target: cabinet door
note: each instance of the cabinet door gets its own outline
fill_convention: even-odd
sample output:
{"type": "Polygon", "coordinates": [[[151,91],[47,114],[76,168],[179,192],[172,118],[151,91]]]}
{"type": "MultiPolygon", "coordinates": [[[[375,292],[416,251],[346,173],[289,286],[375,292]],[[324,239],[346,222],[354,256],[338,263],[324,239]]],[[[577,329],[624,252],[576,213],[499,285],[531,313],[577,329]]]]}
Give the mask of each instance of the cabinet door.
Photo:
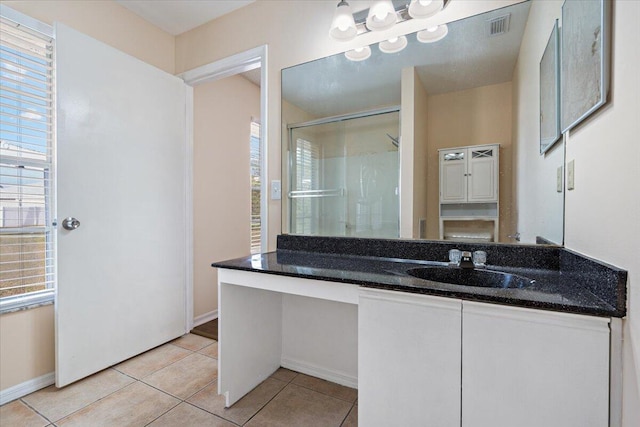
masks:
{"type": "Polygon", "coordinates": [[[461,337],[461,301],[457,300],[406,293],[360,289],[358,316],[358,392],[359,424],[366,426],[419,426],[460,427],[461,337]]]}
{"type": "Polygon", "coordinates": [[[609,319],[508,307],[463,301],[462,410],[462,427],[608,427],[609,383],[609,319]]]}
{"type": "Polygon", "coordinates": [[[468,202],[492,202],[498,200],[498,147],[486,147],[479,149],[469,149],[468,168],[468,202]]]}
{"type": "Polygon", "coordinates": [[[459,149],[457,150],[440,151],[440,203],[459,203],[467,201],[467,149],[459,149]]]}

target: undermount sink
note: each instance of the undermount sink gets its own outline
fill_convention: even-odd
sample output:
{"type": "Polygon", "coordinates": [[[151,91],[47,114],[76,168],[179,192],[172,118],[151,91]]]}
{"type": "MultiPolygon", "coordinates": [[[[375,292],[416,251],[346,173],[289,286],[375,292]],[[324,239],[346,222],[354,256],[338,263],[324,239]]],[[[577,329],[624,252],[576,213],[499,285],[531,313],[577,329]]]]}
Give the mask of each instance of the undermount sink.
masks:
{"type": "Polygon", "coordinates": [[[531,279],[513,274],[500,272],[477,269],[465,269],[457,267],[424,267],[407,270],[407,274],[417,278],[438,282],[458,285],[482,287],[501,288],[522,288],[532,285],[535,281],[531,279]]]}

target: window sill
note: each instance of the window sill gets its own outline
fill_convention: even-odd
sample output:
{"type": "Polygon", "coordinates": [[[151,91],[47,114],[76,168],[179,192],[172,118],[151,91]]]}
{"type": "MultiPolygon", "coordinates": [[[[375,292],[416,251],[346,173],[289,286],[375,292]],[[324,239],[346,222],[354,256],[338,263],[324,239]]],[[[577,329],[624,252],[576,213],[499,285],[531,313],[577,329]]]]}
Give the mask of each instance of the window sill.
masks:
{"type": "Polygon", "coordinates": [[[55,295],[55,289],[51,289],[23,295],[19,295],[0,299],[0,314],[10,313],[40,307],[46,305],[53,304],[55,295]]]}

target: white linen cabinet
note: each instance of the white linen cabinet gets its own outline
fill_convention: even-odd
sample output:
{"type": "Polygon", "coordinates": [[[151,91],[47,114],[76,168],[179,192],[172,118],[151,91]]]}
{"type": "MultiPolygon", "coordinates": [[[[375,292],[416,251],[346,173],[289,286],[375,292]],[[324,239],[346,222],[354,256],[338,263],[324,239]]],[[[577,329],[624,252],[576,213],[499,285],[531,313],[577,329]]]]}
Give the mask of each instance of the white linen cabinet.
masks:
{"type": "Polygon", "coordinates": [[[499,209],[499,144],[491,144],[443,149],[439,150],[439,172],[440,239],[464,241],[498,241],[499,209]]]}

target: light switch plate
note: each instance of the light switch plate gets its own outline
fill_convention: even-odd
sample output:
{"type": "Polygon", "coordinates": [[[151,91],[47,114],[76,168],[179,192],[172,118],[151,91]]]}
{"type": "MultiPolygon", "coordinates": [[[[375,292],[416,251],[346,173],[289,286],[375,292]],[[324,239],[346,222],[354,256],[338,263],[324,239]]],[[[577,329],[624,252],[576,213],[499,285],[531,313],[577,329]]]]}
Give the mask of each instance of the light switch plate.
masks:
{"type": "Polygon", "coordinates": [[[574,164],[575,160],[571,160],[567,165],[567,189],[572,191],[575,187],[575,168],[574,164]]]}
{"type": "Polygon", "coordinates": [[[559,166],[557,169],[557,192],[560,193],[563,191],[563,166],[559,166]]]}
{"type": "Polygon", "coordinates": [[[280,200],[282,196],[281,191],[281,181],[279,180],[272,180],[271,183],[271,199],[274,200],[280,200]]]}

